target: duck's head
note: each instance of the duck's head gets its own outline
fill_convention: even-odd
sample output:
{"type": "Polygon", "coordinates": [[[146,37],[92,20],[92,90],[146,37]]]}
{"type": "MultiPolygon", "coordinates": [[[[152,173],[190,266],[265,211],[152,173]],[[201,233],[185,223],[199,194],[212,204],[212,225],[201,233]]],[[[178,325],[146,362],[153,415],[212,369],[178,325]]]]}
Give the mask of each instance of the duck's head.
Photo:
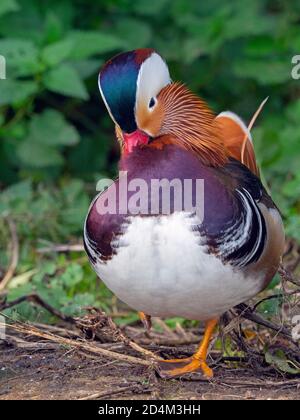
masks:
{"type": "Polygon", "coordinates": [[[99,87],[102,97],[110,115],[115,123],[117,136],[125,153],[129,153],[136,147],[145,145],[152,139],[165,135],[170,135],[184,147],[200,153],[202,158],[213,164],[219,160],[224,160],[223,150],[220,154],[220,145],[213,126],[214,116],[205,103],[181,84],[171,82],[168,66],[160,55],[154,49],[138,49],[133,51],[122,53],[114,57],[105,64],[99,75],[99,87]]]}
{"type": "Polygon", "coordinates": [[[152,49],[140,49],[119,54],[106,63],[99,75],[99,88],[103,99],[110,115],[116,125],[116,129],[118,137],[124,144],[125,151],[129,152],[136,146],[147,143],[149,139],[158,135],[161,124],[161,111],[158,100],[158,95],[164,87],[171,83],[168,67],[163,59],[152,49]]]}

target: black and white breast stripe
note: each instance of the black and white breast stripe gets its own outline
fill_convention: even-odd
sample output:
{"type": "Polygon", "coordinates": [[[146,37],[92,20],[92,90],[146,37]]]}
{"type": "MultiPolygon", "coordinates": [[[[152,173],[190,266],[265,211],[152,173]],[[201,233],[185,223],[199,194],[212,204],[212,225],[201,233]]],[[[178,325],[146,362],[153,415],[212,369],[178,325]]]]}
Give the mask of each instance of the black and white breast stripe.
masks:
{"type": "Polygon", "coordinates": [[[97,248],[97,244],[93,241],[90,238],[87,232],[86,226],[86,222],[85,221],[84,227],[83,242],[85,250],[92,264],[95,265],[99,256],[98,253],[97,248]]]}
{"type": "Polygon", "coordinates": [[[96,201],[101,193],[100,193],[95,196],[90,205],[88,211],[87,215],[84,222],[83,241],[84,247],[90,261],[93,265],[96,264],[98,257],[99,257],[96,242],[91,239],[88,234],[87,229],[87,220],[90,212],[96,201]]]}
{"type": "Polygon", "coordinates": [[[263,252],[267,234],[266,229],[265,221],[257,203],[246,189],[242,188],[241,190],[236,190],[238,200],[240,209],[240,217],[226,230],[222,234],[217,240],[217,245],[218,253],[224,262],[228,262],[235,266],[244,267],[259,259],[263,252]]]}

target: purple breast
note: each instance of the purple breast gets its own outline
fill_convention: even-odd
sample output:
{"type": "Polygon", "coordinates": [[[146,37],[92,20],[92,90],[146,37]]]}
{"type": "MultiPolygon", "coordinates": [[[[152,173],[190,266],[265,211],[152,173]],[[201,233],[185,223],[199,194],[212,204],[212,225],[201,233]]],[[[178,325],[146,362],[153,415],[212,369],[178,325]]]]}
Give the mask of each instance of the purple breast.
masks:
{"type": "MultiPolygon", "coordinates": [[[[158,217],[165,213],[161,195],[154,197],[151,190],[153,180],[167,179],[170,183],[174,179],[182,181],[183,190],[182,197],[184,197],[184,180],[192,180],[192,195],[196,192],[195,184],[197,179],[204,180],[204,194],[203,199],[204,219],[200,226],[195,226],[195,230],[198,230],[212,238],[229,226],[235,218],[238,207],[233,193],[225,185],[223,179],[218,170],[203,165],[196,156],[185,150],[174,145],[167,145],[161,150],[150,148],[136,149],[121,159],[119,167],[120,171],[126,172],[128,185],[132,181],[138,179],[147,184],[147,197],[143,199],[144,206],[143,211],[139,216],[146,217],[153,216],[158,217]]],[[[103,262],[111,258],[117,250],[117,246],[122,246],[121,238],[130,220],[129,216],[136,217],[129,212],[124,211],[125,207],[119,198],[120,182],[118,179],[115,184],[100,195],[94,202],[87,217],[85,229],[85,243],[87,252],[91,260],[95,262],[95,254],[103,262]],[[115,201],[116,206],[113,213],[103,214],[99,209],[103,209],[108,202],[115,201]]],[[[170,214],[176,210],[174,192],[172,188],[170,198],[170,214]]],[[[122,198],[128,204],[135,191],[126,191],[122,198]]],[[[192,203],[196,205],[197,199],[192,196],[192,203]]]]}

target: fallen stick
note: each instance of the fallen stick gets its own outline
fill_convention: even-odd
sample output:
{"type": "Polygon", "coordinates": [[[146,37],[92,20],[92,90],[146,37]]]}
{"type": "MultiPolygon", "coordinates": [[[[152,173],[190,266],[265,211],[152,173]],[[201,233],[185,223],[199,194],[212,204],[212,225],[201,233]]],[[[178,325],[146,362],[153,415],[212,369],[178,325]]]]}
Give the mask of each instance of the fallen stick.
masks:
{"type": "Polygon", "coordinates": [[[279,326],[265,319],[259,315],[251,311],[253,309],[245,304],[241,304],[233,308],[238,313],[238,315],[246,319],[254,322],[265,327],[270,329],[291,339],[291,333],[283,326],[279,326]]]}
{"type": "MultiPolygon", "coordinates": [[[[93,330],[93,329],[97,330],[97,324],[93,325],[90,321],[92,320],[88,318],[74,318],[70,316],[65,315],[50,305],[41,298],[36,294],[29,294],[21,297],[11,302],[5,302],[0,303],[0,312],[6,309],[10,308],[19,304],[25,301],[32,302],[42,307],[52,314],[65,322],[69,323],[81,330],[87,329],[93,330]]],[[[110,330],[109,332],[111,337],[116,341],[120,342],[138,352],[142,354],[147,358],[158,360],[162,359],[149,350],[145,349],[135,342],[124,335],[120,329],[116,325],[111,318],[104,313],[95,308],[92,309],[96,311],[96,318],[98,315],[99,319],[98,325],[99,324],[103,323],[103,319],[105,321],[110,330]]],[[[98,330],[100,335],[102,332],[100,327],[98,330]]]]}
{"type": "Polygon", "coordinates": [[[300,287],[300,280],[294,278],[294,276],[281,264],[278,270],[278,272],[282,279],[286,281],[290,282],[295,285],[300,287]]]}
{"type": "Polygon", "coordinates": [[[95,400],[97,399],[111,397],[115,395],[129,391],[131,391],[140,387],[138,383],[135,383],[137,384],[121,387],[114,389],[109,390],[109,391],[95,393],[87,396],[86,397],[78,398],[78,400],[95,400]]]}
{"type": "Polygon", "coordinates": [[[72,244],[74,245],[68,244],[59,244],[55,245],[51,245],[47,247],[39,248],[38,247],[37,252],[43,254],[43,253],[58,252],[83,252],[84,250],[84,246],[81,244],[72,244]]]}
{"type": "MultiPolygon", "coordinates": [[[[45,332],[21,323],[17,323],[13,324],[6,325],[6,328],[11,328],[21,333],[42,338],[51,341],[58,343],[65,346],[69,346],[90,353],[100,355],[112,359],[116,359],[130,363],[138,364],[146,366],[151,366],[152,362],[148,360],[144,360],[136,357],[114,352],[85,342],[81,342],[77,341],[67,338],[61,337],[55,334],[45,332]]],[[[0,326],[4,327],[5,325],[4,323],[0,323],[0,326]]]]}
{"type": "Polygon", "coordinates": [[[57,350],[59,347],[59,345],[55,343],[43,342],[29,342],[21,339],[15,336],[6,334],[5,338],[5,342],[12,344],[16,347],[21,349],[32,350],[36,351],[39,350],[57,350]]]}
{"type": "Polygon", "coordinates": [[[83,318],[75,319],[76,326],[84,332],[88,332],[92,334],[92,337],[98,336],[101,338],[106,335],[113,339],[114,342],[120,342],[138,352],[142,354],[147,358],[154,360],[161,360],[161,358],[152,352],[142,347],[134,341],[128,338],[114,322],[111,318],[97,308],[90,308],[91,314],[83,318]]]}
{"type": "Polygon", "coordinates": [[[19,256],[19,244],[16,226],[14,220],[9,217],[6,218],[6,219],[8,223],[9,231],[10,229],[11,241],[11,258],[9,267],[6,273],[0,282],[0,291],[4,290],[11,279],[12,278],[17,267],[19,256]]]}
{"type": "Polygon", "coordinates": [[[76,323],[74,319],[74,318],[65,315],[61,312],[50,305],[39,296],[36,294],[28,294],[30,295],[25,295],[13,301],[9,302],[5,301],[1,303],[0,304],[0,311],[13,307],[25,301],[33,302],[33,303],[37,304],[45,309],[53,315],[66,322],[74,324],[76,323]]]}

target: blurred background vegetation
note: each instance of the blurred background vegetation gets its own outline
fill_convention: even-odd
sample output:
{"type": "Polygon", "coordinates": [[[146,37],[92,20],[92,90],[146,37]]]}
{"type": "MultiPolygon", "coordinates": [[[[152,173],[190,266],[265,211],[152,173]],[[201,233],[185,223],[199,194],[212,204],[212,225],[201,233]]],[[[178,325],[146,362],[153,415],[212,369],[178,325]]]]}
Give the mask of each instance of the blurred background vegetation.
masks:
{"type": "MultiPolygon", "coordinates": [[[[262,99],[270,97],[253,131],[255,145],[264,178],[284,216],[288,236],[300,241],[300,82],[291,78],[292,56],[300,53],[300,2],[296,0],[223,0],[197,1],[175,0],[51,0],[0,0],[0,52],[7,60],[7,80],[0,80],[0,277],[4,276],[11,259],[11,230],[8,222],[16,226],[19,246],[19,256],[17,268],[5,291],[8,301],[35,291],[47,301],[67,314],[77,313],[86,305],[99,305],[107,310],[115,310],[115,299],[98,280],[90,268],[84,253],[39,252],[44,248],[58,243],[71,244],[80,242],[84,219],[91,199],[95,194],[96,181],[103,176],[115,176],[119,152],[114,136],[112,124],[101,100],[97,85],[97,74],[103,63],[114,54],[122,51],[144,47],[154,47],[167,59],[173,79],[182,81],[209,102],[216,113],[229,109],[237,113],[248,123],[262,99]]],[[[18,312],[10,311],[10,315],[43,321],[53,320],[46,312],[25,303],[18,306],[18,312]]],[[[119,321],[128,322],[137,315],[130,313],[119,321]]],[[[267,311],[276,311],[274,300],[267,311]]]]}

